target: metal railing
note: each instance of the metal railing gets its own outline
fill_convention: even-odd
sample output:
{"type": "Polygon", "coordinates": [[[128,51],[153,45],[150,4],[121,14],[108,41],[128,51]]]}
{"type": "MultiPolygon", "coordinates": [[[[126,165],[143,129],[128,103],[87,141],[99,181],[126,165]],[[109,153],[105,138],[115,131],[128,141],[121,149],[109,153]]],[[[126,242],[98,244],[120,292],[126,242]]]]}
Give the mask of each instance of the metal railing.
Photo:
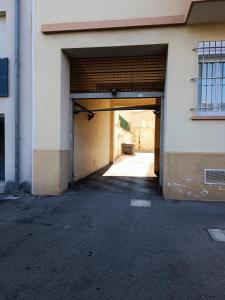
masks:
{"type": "Polygon", "coordinates": [[[198,90],[198,99],[197,106],[194,110],[199,113],[225,114],[225,41],[206,41],[204,42],[199,42],[198,48],[194,49],[198,52],[198,76],[197,80],[198,90]]]}

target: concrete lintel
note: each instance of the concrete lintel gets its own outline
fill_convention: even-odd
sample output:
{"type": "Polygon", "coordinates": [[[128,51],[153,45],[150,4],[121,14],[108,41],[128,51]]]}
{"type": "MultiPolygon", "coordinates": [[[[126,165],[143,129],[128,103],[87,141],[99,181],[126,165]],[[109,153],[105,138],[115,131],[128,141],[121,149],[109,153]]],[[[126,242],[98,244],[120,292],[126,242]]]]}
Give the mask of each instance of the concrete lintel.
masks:
{"type": "Polygon", "coordinates": [[[132,98],[163,98],[164,96],[164,92],[156,92],[152,91],[154,92],[118,92],[114,97],[111,92],[95,93],[97,92],[89,93],[71,93],[71,98],[72,100],[87,99],[128,99],[128,100],[132,98]]]}

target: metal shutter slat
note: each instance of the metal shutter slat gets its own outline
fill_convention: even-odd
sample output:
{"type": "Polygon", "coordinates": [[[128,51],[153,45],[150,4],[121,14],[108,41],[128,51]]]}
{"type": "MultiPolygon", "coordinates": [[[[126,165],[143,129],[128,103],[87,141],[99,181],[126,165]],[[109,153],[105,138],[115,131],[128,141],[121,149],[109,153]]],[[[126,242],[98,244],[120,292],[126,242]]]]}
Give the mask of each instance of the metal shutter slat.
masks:
{"type": "Polygon", "coordinates": [[[162,55],[154,55],[150,56],[119,57],[111,58],[89,58],[71,59],[71,92],[108,92],[114,89],[121,91],[164,91],[166,56],[162,55]]]}

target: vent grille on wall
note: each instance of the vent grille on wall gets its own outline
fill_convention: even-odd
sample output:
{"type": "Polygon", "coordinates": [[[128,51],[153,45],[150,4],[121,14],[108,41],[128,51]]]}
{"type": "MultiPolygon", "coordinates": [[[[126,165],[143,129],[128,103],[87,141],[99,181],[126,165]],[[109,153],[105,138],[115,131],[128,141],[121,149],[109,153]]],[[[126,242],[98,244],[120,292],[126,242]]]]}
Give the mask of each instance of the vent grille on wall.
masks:
{"type": "Polygon", "coordinates": [[[225,169],[205,169],[205,184],[225,185],[225,169]]]}

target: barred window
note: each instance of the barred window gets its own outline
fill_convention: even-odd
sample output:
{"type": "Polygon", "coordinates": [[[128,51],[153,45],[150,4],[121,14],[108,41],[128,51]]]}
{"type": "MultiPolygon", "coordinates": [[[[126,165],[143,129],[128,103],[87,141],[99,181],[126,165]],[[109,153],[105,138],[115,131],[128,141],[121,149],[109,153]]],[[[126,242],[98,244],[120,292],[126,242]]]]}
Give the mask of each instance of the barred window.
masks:
{"type": "Polygon", "coordinates": [[[202,42],[199,42],[198,49],[198,99],[197,112],[201,114],[225,114],[225,41],[206,41],[202,42]]]}

